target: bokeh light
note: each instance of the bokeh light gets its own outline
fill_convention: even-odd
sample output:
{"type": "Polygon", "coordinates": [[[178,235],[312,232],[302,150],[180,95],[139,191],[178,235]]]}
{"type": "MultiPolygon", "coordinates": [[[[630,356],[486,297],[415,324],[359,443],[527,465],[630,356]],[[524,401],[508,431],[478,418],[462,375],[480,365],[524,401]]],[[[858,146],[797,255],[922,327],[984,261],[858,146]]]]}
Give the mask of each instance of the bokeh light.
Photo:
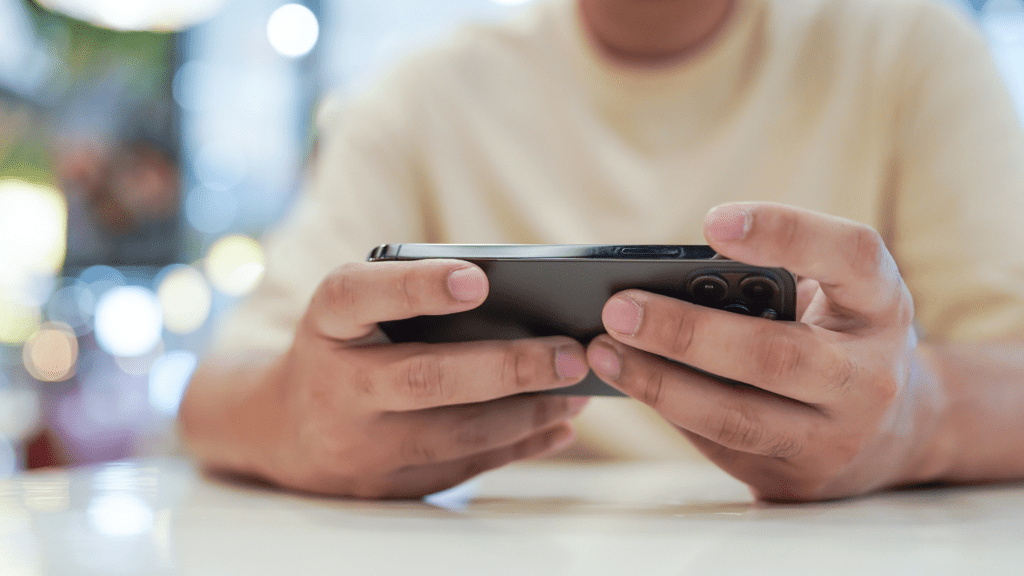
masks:
{"type": "Polygon", "coordinates": [[[239,206],[236,195],[231,190],[216,190],[203,187],[199,187],[189,192],[185,204],[185,213],[189,224],[198,231],[208,234],[218,234],[228,230],[237,218],[239,206]]]}
{"type": "Polygon", "coordinates": [[[206,321],[210,313],[212,301],[212,292],[203,274],[191,266],[178,265],[171,268],[164,274],[156,292],[163,312],[164,327],[169,331],[178,334],[189,334],[200,328],[206,321]]]}
{"type": "Polygon", "coordinates": [[[0,280],[24,282],[31,275],[52,275],[60,269],[65,255],[67,228],[67,206],[62,194],[54,189],[17,180],[0,180],[0,280]]]}
{"type": "Polygon", "coordinates": [[[46,307],[46,315],[49,320],[66,324],[72,328],[79,337],[92,331],[92,315],[95,308],[95,298],[86,284],[76,281],[56,291],[50,299],[46,307]]]}
{"type": "Polygon", "coordinates": [[[155,361],[163,355],[165,351],[164,342],[161,340],[155,347],[146,353],[138,356],[115,356],[113,360],[116,366],[124,373],[131,376],[144,376],[148,374],[155,361]]]}
{"type": "Polygon", "coordinates": [[[88,289],[89,295],[80,295],[78,302],[81,311],[91,316],[95,314],[95,307],[99,300],[108,290],[127,285],[127,279],[120,271],[112,267],[103,265],[95,265],[84,270],[79,276],[77,280],[88,289]]]}
{"type": "Polygon", "coordinates": [[[207,143],[198,150],[194,162],[195,173],[204,186],[213,190],[221,191],[230,189],[240,184],[243,180],[247,172],[247,161],[244,153],[238,144],[229,140],[214,140],[207,143]]]}
{"type": "Polygon", "coordinates": [[[18,386],[0,388],[0,438],[6,438],[14,440],[21,440],[30,436],[38,429],[40,422],[40,401],[38,393],[34,388],[18,386]]]}
{"type": "Polygon", "coordinates": [[[299,4],[286,4],[273,12],[267,24],[267,33],[270,44],[280,54],[290,57],[300,57],[309,53],[316,44],[319,36],[319,25],[315,15],[307,8],[299,4]]]}
{"type": "Polygon", "coordinates": [[[177,30],[204,20],[215,14],[225,0],[39,0],[40,4],[78,19],[116,30],[177,30]]]}
{"type": "Polygon", "coordinates": [[[213,86],[218,86],[218,69],[200,60],[192,60],[182,65],[175,74],[172,83],[172,95],[177,103],[181,108],[190,112],[201,112],[207,107],[213,99],[212,95],[205,93],[213,86]]]}
{"type": "Polygon", "coordinates": [[[0,343],[11,345],[21,344],[37,331],[41,321],[40,307],[24,305],[7,298],[0,291],[0,343]]]}
{"type": "Polygon", "coordinates": [[[45,382],[56,382],[66,380],[75,374],[75,367],[78,357],[78,342],[72,327],[65,324],[52,322],[43,325],[40,330],[29,338],[23,348],[23,360],[25,368],[33,378],[45,382]]]}
{"type": "Polygon", "coordinates": [[[116,537],[125,537],[141,535],[151,530],[154,523],[154,513],[151,507],[137,495],[124,493],[110,493],[96,496],[90,502],[87,508],[86,513],[90,526],[97,532],[104,535],[116,537]]]}
{"type": "Polygon", "coordinates": [[[166,354],[157,360],[153,365],[149,377],[149,404],[162,413],[173,416],[177,411],[186,388],[198,364],[197,356],[191,352],[181,351],[174,351],[166,354]]]}
{"type": "Polygon", "coordinates": [[[94,327],[97,340],[102,349],[113,356],[131,357],[144,355],[152,350],[160,343],[163,326],[163,314],[157,296],[150,290],[135,286],[124,286],[110,289],[103,294],[96,306],[94,327]]]}
{"type": "Polygon", "coordinates": [[[262,279],[265,268],[264,254],[258,242],[244,235],[230,235],[220,239],[212,245],[205,259],[204,268],[210,281],[217,290],[232,296],[239,296],[252,292],[262,279]]]}

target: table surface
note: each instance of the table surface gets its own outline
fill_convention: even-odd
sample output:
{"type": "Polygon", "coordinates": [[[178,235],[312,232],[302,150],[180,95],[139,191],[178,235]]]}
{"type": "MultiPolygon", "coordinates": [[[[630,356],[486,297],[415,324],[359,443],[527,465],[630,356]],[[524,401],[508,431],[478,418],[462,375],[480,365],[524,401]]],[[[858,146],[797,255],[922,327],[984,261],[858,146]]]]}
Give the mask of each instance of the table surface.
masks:
{"type": "Polygon", "coordinates": [[[25,474],[0,482],[0,576],[160,574],[257,576],[267,574],[535,575],[844,574],[1024,574],[1024,485],[1011,485],[900,491],[848,501],[794,505],[753,503],[745,487],[706,463],[630,463],[587,465],[552,462],[518,464],[492,473],[426,501],[372,502],[302,496],[204,475],[183,459],[157,459],[114,463],[78,469],[25,474]]]}

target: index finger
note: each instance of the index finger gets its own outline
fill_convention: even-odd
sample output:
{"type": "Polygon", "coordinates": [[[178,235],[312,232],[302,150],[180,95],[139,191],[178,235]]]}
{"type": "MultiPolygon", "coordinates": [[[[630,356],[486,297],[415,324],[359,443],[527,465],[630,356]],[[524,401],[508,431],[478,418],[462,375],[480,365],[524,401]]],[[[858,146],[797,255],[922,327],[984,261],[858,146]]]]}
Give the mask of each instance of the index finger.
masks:
{"type": "Polygon", "coordinates": [[[895,318],[909,322],[913,317],[912,302],[894,261],[879,234],[871,227],[846,219],[773,203],[734,203],[720,206],[710,211],[705,220],[705,235],[712,247],[723,256],[753,265],[785,268],[798,276],[814,279],[838,311],[865,317],[876,322],[891,321],[895,318]]]}
{"type": "Polygon", "coordinates": [[[346,264],[331,273],[318,287],[311,301],[304,322],[323,336],[345,340],[363,337],[371,333],[378,322],[403,319],[424,315],[450,314],[475,308],[486,299],[489,287],[486,275],[475,265],[465,261],[445,259],[427,259],[415,261],[391,262],[363,262],[346,264]]]}

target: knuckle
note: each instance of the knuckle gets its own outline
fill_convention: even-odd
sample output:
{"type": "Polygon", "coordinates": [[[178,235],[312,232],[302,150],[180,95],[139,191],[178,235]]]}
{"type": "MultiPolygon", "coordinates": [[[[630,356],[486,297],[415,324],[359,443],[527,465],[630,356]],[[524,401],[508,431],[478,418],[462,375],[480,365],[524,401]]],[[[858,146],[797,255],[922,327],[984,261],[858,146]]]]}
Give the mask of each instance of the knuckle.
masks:
{"type": "Polygon", "coordinates": [[[399,274],[396,281],[397,285],[396,290],[401,307],[406,311],[412,311],[419,310],[423,302],[423,297],[421,289],[420,275],[417,270],[406,270],[399,274]]]}
{"type": "Polygon", "coordinates": [[[769,457],[783,459],[793,458],[799,455],[803,452],[803,445],[794,438],[787,436],[781,436],[766,444],[762,454],[769,457]]]}
{"type": "Polygon", "coordinates": [[[502,361],[502,370],[501,379],[506,389],[517,390],[526,390],[531,388],[538,378],[538,373],[532,352],[527,346],[513,345],[506,350],[502,361]]]}
{"type": "Polygon", "coordinates": [[[747,451],[754,449],[760,444],[763,434],[763,427],[754,415],[743,405],[733,404],[716,413],[709,416],[707,427],[713,441],[736,450],[747,451]]]}
{"type": "Polygon", "coordinates": [[[830,458],[821,464],[821,469],[823,474],[830,477],[836,474],[862,453],[867,442],[865,435],[861,433],[852,432],[848,432],[841,438],[837,438],[832,444],[833,449],[831,451],[830,458]]]}
{"type": "Polygon", "coordinates": [[[662,405],[664,390],[664,372],[658,369],[654,369],[646,376],[641,394],[640,400],[644,403],[652,407],[657,408],[662,405]]]}
{"type": "Polygon", "coordinates": [[[405,368],[402,373],[400,385],[411,398],[429,398],[443,400],[449,397],[452,392],[450,388],[444,362],[440,357],[430,354],[419,354],[408,359],[405,363],[405,368]]]}
{"type": "Polygon", "coordinates": [[[403,438],[399,446],[399,454],[403,461],[419,464],[430,463],[438,461],[438,451],[422,436],[414,433],[410,433],[403,438]]]}
{"type": "Polygon", "coordinates": [[[325,305],[329,309],[344,316],[352,315],[357,310],[356,301],[357,296],[353,284],[353,274],[358,267],[358,263],[346,263],[331,273],[321,285],[321,291],[325,305]]]}
{"type": "Polygon", "coordinates": [[[828,381],[832,383],[833,388],[840,393],[845,394],[849,393],[856,385],[856,381],[858,377],[858,370],[856,365],[847,357],[842,357],[834,362],[828,373],[828,381]]]}
{"type": "Polygon", "coordinates": [[[376,386],[374,380],[367,371],[355,366],[350,373],[348,379],[349,386],[352,391],[361,396],[368,397],[374,396],[376,390],[376,386]]]}
{"type": "Polygon", "coordinates": [[[854,227],[851,233],[854,238],[847,244],[852,248],[849,257],[851,266],[855,272],[861,275],[876,275],[883,263],[885,248],[884,242],[880,234],[869,226],[859,225],[854,227]]]}
{"type": "Polygon", "coordinates": [[[697,330],[697,320],[694,316],[683,314],[674,314],[669,321],[664,323],[664,327],[663,341],[668,342],[668,349],[673,358],[683,358],[687,356],[694,344],[697,330]]]}
{"type": "Polygon", "coordinates": [[[781,334],[769,329],[762,329],[762,334],[756,339],[758,343],[754,348],[752,357],[755,365],[767,380],[776,381],[790,377],[802,370],[807,362],[803,346],[796,340],[790,336],[781,334]]]}

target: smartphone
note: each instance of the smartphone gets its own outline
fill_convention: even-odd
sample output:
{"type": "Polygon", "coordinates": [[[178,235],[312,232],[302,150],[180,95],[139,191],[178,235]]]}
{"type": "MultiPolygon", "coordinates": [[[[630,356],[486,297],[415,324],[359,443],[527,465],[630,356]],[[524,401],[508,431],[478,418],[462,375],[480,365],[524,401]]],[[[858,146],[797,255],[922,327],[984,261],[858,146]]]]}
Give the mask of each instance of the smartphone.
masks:
{"type": "MultiPolygon", "coordinates": [[[[431,343],[513,339],[561,335],[569,336],[585,344],[605,331],[600,317],[604,305],[611,296],[624,289],[636,288],[706,306],[772,320],[794,320],[796,311],[796,278],[785,269],[752,266],[718,256],[708,245],[506,245],[390,244],[377,247],[370,253],[368,261],[403,261],[435,258],[458,259],[474,263],[488,275],[489,297],[476,309],[449,315],[419,317],[381,323],[382,330],[394,343],[419,342],[431,343]]],[[[591,373],[578,385],[550,391],[555,394],[618,396],[624,395],[591,373]]]]}

